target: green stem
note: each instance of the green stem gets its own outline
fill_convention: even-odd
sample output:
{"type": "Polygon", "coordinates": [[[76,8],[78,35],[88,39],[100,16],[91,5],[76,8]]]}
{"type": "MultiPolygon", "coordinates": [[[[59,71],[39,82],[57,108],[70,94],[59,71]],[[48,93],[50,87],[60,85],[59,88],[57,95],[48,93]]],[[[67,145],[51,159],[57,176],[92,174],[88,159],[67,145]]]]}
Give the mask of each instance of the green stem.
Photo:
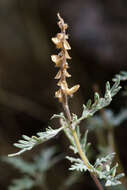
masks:
{"type": "Polygon", "coordinates": [[[78,138],[77,134],[75,130],[72,130],[72,134],[74,138],[76,146],[77,146],[78,152],[85,165],[86,165],[88,169],[92,169],[92,167],[89,162],[86,155],[85,154],[82,149],[78,138]]]}
{"type": "MultiPolygon", "coordinates": [[[[70,110],[68,104],[68,100],[66,95],[64,93],[64,99],[63,104],[62,104],[66,115],[68,120],[70,124],[70,126],[69,127],[72,132],[73,137],[78,150],[78,152],[85,165],[87,166],[87,168],[92,170],[93,168],[91,164],[90,164],[88,159],[87,158],[87,157],[83,151],[80,144],[77,134],[75,130],[74,128],[73,130],[72,124],[72,120],[70,110]]],[[[97,175],[94,175],[91,171],[90,174],[98,189],[99,190],[104,190],[101,184],[96,176],[97,175]]]]}
{"type": "MultiPolygon", "coordinates": [[[[90,164],[88,159],[87,158],[87,157],[83,151],[80,144],[77,134],[75,130],[72,130],[72,134],[74,138],[76,146],[77,146],[78,152],[85,165],[86,165],[88,169],[93,169],[92,165],[90,164]]],[[[103,190],[103,188],[101,184],[96,176],[97,175],[95,175],[91,173],[90,174],[91,176],[99,190],[103,190]]]]}

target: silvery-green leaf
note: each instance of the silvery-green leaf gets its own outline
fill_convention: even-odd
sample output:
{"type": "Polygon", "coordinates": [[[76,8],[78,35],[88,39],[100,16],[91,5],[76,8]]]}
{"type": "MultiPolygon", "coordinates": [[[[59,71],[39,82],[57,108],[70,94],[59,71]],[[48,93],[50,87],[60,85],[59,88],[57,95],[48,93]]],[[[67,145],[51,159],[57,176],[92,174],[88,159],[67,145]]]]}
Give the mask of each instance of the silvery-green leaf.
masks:
{"type": "Polygon", "coordinates": [[[33,187],[36,186],[35,180],[31,179],[30,177],[24,176],[25,177],[18,179],[14,179],[12,182],[12,186],[11,184],[8,188],[8,190],[21,190],[26,189],[24,190],[29,190],[33,187]]]}
{"type": "Polygon", "coordinates": [[[115,82],[113,86],[111,87],[110,88],[110,83],[108,82],[106,83],[106,87],[105,94],[103,98],[100,98],[98,93],[95,92],[94,99],[94,103],[92,104],[90,100],[88,101],[87,105],[83,105],[83,109],[82,116],[78,119],[77,123],[79,123],[83,120],[91,116],[99,110],[107,106],[111,103],[112,99],[112,97],[116,95],[121,88],[119,85],[120,83],[119,77],[115,82]]]}
{"type": "Polygon", "coordinates": [[[64,127],[62,127],[58,129],[53,129],[50,127],[46,129],[46,132],[41,132],[37,133],[37,136],[28,137],[25,135],[22,136],[25,140],[26,141],[22,140],[17,141],[20,143],[15,143],[14,146],[17,146],[15,147],[22,149],[16,153],[7,155],[10,157],[20,155],[20,154],[25,152],[26,151],[30,150],[35,146],[44,142],[52,138],[57,135],[60,131],[64,129],[64,127]]]}
{"type": "Polygon", "coordinates": [[[57,118],[59,119],[60,118],[65,120],[65,117],[62,111],[60,114],[55,114],[50,118],[52,119],[56,119],[54,118],[58,119],[57,118]]]}
{"type": "Polygon", "coordinates": [[[113,186],[120,185],[122,183],[120,181],[116,180],[110,180],[110,179],[106,181],[105,186],[109,187],[107,186],[113,186]]]}
{"type": "Polygon", "coordinates": [[[29,163],[29,162],[22,160],[24,159],[18,158],[14,158],[2,157],[2,159],[1,160],[12,165],[16,168],[20,170],[21,173],[22,171],[23,175],[25,173],[30,175],[34,175],[36,173],[35,169],[35,165],[33,163],[29,163]]]}
{"type": "Polygon", "coordinates": [[[120,80],[120,81],[124,81],[127,80],[127,72],[125,71],[121,71],[120,74],[116,74],[115,77],[114,79],[113,77],[113,81],[117,81],[118,77],[120,80]]]}
{"type": "Polygon", "coordinates": [[[74,158],[72,157],[66,156],[67,159],[70,160],[71,163],[73,163],[75,164],[72,164],[70,168],[68,169],[71,170],[75,170],[83,172],[83,171],[87,171],[88,169],[86,165],[84,164],[82,160],[78,158],[74,158]]]}

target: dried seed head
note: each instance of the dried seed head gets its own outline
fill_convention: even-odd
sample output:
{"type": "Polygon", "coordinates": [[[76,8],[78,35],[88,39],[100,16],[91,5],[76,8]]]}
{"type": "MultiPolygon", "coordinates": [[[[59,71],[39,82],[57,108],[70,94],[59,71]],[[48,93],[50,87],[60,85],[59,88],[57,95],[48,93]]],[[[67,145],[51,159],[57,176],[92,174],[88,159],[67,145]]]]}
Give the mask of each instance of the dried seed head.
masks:
{"type": "Polygon", "coordinates": [[[52,54],[51,59],[56,65],[56,67],[60,67],[62,63],[63,58],[61,56],[57,55],[53,55],[52,54]]]}
{"type": "Polygon", "coordinates": [[[68,35],[66,34],[66,30],[68,27],[68,26],[61,17],[59,13],[57,15],[59,20],[58,23],[59,29],[60,27],[61,32],[60,32],[56,35],[57,36],[52,38],[52,42],[55,44],[57,49],[60,49],[60,51],[58,55],[52,55],[51,58],[54,63],[55,63],[56,67],[59,67],[59,70],[55,77],[55,79],[59,79],[59,82],[56,84],[61,88],[55,93],[55,97],[59,99],[60,102],[63,102],[65,98],[65,97],[69,96],[72,97],[74,93],[78,90],[80,86],[78,85],[76,85],[69,89],[68,86],[67,81],[66,83],[66,78],[71,77],[67,70],[69,67],[67,61],[67,59],[71,59],[70,55],[68,54],[68,50],[72,49],[71,48],[71,47],[67,40],[68,40],[68,35]]]}
{"type": "Polygon", "coordinates": [[[61,49],[62,47],[62,41],[56,37],[53,37],[52,40],[53,44],[54,43],[58,49],[61,49]]]}
{"type": "Polygon", "coordinates": [[[63,72],[64,76],[69,78],[70,77],[72,76],[66,71],[68,70],[64,69],[63,72]]]}
{"type": "Polygon", "coordinates": [[[67,40],[64,40],[64,46],[65,50],[70,50],[71,48],[67,40]]]}
{"type": "Polygon", "coordinates": [[[68,51],[65,50],[65,55],[66,59],[71,59],[70,54],[69,56],[68,51]]]}
{"type": "Polygon", "coordinates": [[[72,97],[75,92],[79,89],[80,85],[76,85],[71,88],[69,89],[68,90],[67,94],[72,97]]]}
{"type": "Polygon", "coordinates": [[[62,102],[63,101],[63,97],[62,90],[60,88],[59,90],[55,92],[55,97],[59,99],[59,102],[62,102]]]}
{"type": "Polygon", "coordinates": [[[62,32],[66,30],[68,27],[69,26],[65,23],[64,22],[64,21],[61,17],[59,13],[58,12],[57,16],[59,20],[58,23],[58,25],[62,32]]]}
{"type": "Polygon", "coordinates": [[[55,79],[60,79],[61,77],[61,70],[59,70],[55,77],[55,79]]]}

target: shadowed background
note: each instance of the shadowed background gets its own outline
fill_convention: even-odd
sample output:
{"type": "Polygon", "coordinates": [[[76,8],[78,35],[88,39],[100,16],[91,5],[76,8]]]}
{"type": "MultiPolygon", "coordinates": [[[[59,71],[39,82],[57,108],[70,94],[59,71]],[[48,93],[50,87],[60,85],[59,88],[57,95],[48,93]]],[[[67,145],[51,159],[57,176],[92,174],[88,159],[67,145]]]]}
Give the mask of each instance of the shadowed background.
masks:
{"type": "MultiPolygon", "coordinates": [[[[81,86],[78,92],[71,101],[71,108],[74,113],[80,114],[82,109],[82,105],[89,97],[93,97],[93,86],[96,84],[101,88],[103,93],[106,81],[112,79],[115,74],[122,70],[127,70],[127,1],[123,0],[102,0],[80,0],[76,1],[72,0],[66,0],[62,1],[58,0],[50,1],[52,0],[1,0],[0,3],[0,155],[6,155],[17,150],[12,147],[12,143],[16,142],[21,136],[21,134],[32,135],[41,130],[44,130],[50,122],[49,121],[50,117],[55,113],[61,112],[61,106],[54,97],[56,89],[56,81],[53,79],[57,71],[50,59],[50,55],[56,52],[55,47],[50,40],[58,31],[58,27],[56,24],[57,19],[56,15],[58,11],[64,19],[69,25],[68,31],[70,38],[70,44],[72,48],[71,55],[72,59],[70,65],[70,72],[73,76],[69,81],[70,85],[79,83],[81,86]]],[[[115,132],[121,158],[126,172],[127,166],[127,155],[124,149],[127,144],[126,140],[127,134],[126,122],[120,127],[115,132]]],[[[0,172],[0,189],[5,190],[12,179],[11,169],[8,169],[8,166],[2,164],[0,172]]],[[[62,170],[60,172],[57,167],[52,173],[56,175],[53,179],[48,179],[53,186],[54,180],[58,180],[57,175],[62,174],[59,177],[61,183],[67,174],[68,162],[63,160],[58,167],[62,170]]],[[[60,152],[68,152],[68,143],[62,134],[47,144],[60,144],[60,152]]],[[[111,106],[114,112],[118,112],[120,108],[125,107],[126,103],[126,97],[123,97],[119,94],[114,100],[111,106]]],[[[88,175],[82,183],[74,187],[76,188],[85,189],[96,188],[88,175]]],[[[24,157],[31,159],[33,153],[39,152],[39,147],[31,153],[26,153],[24,157]]],[[[58,127],[58,123],[52,122],[55,127],[58,127]]],[[[55,189],[55,184],[52,188],[55,189]]],[[[94,138],[91,140],[94,142],[94,138]]]]}

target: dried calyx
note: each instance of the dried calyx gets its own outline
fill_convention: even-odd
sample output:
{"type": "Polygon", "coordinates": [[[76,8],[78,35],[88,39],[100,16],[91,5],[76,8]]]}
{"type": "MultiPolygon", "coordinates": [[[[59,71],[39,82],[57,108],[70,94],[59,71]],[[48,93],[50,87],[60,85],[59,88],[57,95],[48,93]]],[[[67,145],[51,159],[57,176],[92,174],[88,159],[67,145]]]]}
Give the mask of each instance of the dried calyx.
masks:
{"type": "Polygon", "coordinates": [[[60,88],[55,94],[55,97],[59,99],[60,102],[63,102],[65,97],[69,96],[72,97],[74,93],[78,90],[80,86],[78,85],[73,86],[72,88],[68,88],[68,85],[66,79],[67,77],[71,77],[67,70],[69,68],[67,60],[71,58],[68,52],[71,48],[67,40],[68,40],[68,35],[66,34],[66,30],[68,27],[68,26],[60,16],[59,13],[57,15],[59,20],[58,23],[59,29],[60,27],[61,32],[56,35],[57,36],[52,38],[52,42],[55,44],[57,49],[60,49],[60,53],[59,51],[58,55],[52,55],[51,57],[52,61],[56,64],[54,65],[59,68],[59,70],[55,77],[55,79],[57,79],[59,80],[57,84],[60,88]]]}

